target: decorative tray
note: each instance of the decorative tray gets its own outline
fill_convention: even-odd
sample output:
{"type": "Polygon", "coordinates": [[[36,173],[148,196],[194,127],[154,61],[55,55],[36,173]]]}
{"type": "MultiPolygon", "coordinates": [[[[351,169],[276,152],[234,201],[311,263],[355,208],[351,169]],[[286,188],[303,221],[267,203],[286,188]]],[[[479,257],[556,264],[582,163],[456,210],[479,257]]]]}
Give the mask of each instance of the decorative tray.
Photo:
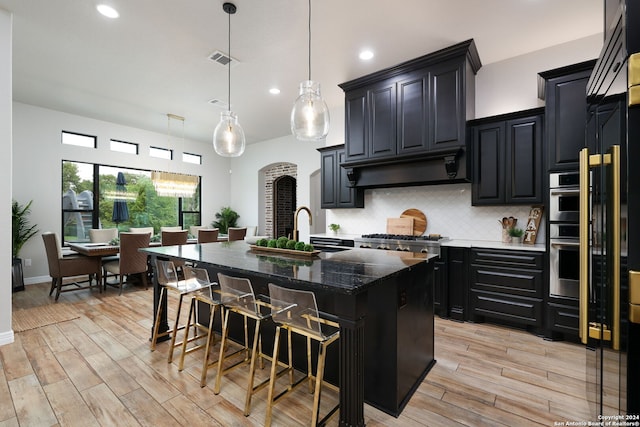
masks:
{"type": "Polygon", "coordinates": [[[266,247],[254,245],[250,245],[251,250],[258,252],[278,254],[283,254],[296,256],[309,257],[317,256],[321,251],[319,250],[315,250],[311,252],[287,249],[276,248],[266,247]]]}

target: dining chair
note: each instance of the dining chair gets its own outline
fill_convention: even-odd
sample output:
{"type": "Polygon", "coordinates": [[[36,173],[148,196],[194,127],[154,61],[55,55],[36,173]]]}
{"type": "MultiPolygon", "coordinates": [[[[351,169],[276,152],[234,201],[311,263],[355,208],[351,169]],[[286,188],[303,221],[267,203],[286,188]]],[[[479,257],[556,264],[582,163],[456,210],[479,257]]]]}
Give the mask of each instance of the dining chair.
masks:
{"type": "Polygon", "coordinates": [[[52,280],[49,296],[56,289],[55,301],[57,301],[61,292],[64,292],[83,289],[90,289],[94,278],[99,289],[101,289],[100,285],[101,277],[101,266],[100,257],[92,257],[80,255],[63,256],[59,238],[56,232],[46,232],[42,234],[45,247],[50,275],[52,280]],[[63,283],[65,277],[83,276],[81,275],[88,275],[88,281],[74,281],[70,283],[63,283]],[[81,286],[81,284],[88,282],[88,286],[81,286]],[[73,286],[73,288],[63,289],[68,286],[73,286]]]}
{"type": "Polygon", "coordinates": [[[119,289],[119,295],[121,295],[124,282],[124,276],[140,273],[145,288],[147,288],[147,273],[148,269],[147,260],[147,254],[139,251],[140,248],[149,247],[150,239],[150,234],[146,233],[140,233],[122,232],[120,235],[120,260],[110,262],[103,264],[103,285],[106,290],[107,282],[107,274],[110,273],[117,276],[119,281],[118,285],[119,289]]]}
{"type": "Polygon", "coordinates": [[[165,230],[166,231],[161,231],[161,242],[162,246],[183,245],[187,243],[188,235],[188,230],[173,231],[169,231],[165,230]]]}
{"type": "Polygon", "coordinates": [[[129,230],[129,232],[134,233],[149,233],[152,237],[155,229],[152,227],[131,227],[129,230]]]}
{"type": "Polygon", "coordinates": [[[103,228],[99,229],[89,229],[89,238],[91,243],[108,243],[117,238],[118,236],[118,228],[108,228],[104,229],[103,228]]]}
{"type": "Polygon", "coordinates": [[[228,230],[228,241],[230,241],[243,240],[246,235],[247,229],[246,227],[229,227],[228,230]]]}
{"type": "Polygon", "coordinates": [[[324,418],[319,421],[319,409],[322,386],[327,386],[339,391],[337,387],[328,384],[323,384],[325,362],[327,347],[339,339],[339,323],[320,316],[314,292],[309,291],[286,288],[269,283],[269,292],[271,311],[271,317],[276,326],[272,361],[278,361],[280,346],[280,331],[285,329],[287,340],[288,366],[284,371],[277,372],[278,363],[272,363],[268,393],[267,407],[265,421],[265,426],[270,426],[272,419],[272,410],[275,402],[308,380],[309,392],[314,394],[311,422],[311,426],[324,425],[329,418],[338,411],[339,405],[334,406],[324,418]],[[294,383],[292,356],[292,333],[304,337],[306,342],[307,368],[307,374],[294,383]],[[286,390],[274,397],[276,379],[285,373],[289,373],[289,383],[286,390]],[[317,361],[316,375],[313,375],[311,340],[319,343],[317,361]]]}
{"type": "Polygon", "coordinates": [[[182,227],[180,226],[164,226],[159,228],[161,232],[166,231],[182,231],[182,227]]]}
{"type": "Polygon", "coordinates": [[[197,237],[197,241],[198,243],[202,243],[217,242],[218,240],[219,231],[218,227],[213,229],[199,229],[198,232],[197,237]]]}

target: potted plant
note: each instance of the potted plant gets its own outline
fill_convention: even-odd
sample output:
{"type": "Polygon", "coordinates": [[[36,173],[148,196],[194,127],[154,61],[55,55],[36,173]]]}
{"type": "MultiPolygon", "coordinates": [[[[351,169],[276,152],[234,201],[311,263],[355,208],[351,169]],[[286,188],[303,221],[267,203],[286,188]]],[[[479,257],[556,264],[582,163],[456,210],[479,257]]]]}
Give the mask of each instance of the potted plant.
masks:
{"type": "Polygon", "coordinates": [[[237,227],[237,221],[240,217],[239,214],[229,207],[222,207],[220,211],[215,214],[215,219],[211,224],[213,228],[218,228],[221,234],[228,234],[228,227],[237,227]]]}
{"type": "Polygon", "coordinates": [[[334,234],[337,233],[340,228],[340,225],[338,224],[333,223],[328,225],[329,228],[334,234]]]}
{"type": "Polygon", "coordinates": [[[22,261],[19,257],[20,251],[24,244],[39,231],[36,225],[30,225],[28,217],[30,212],[31,201],[25,205],[20,205],[17,201],[13,200],[12,205],[12,288],[14,292],[24,290],[24,283],[22,267],[22,261]]]}
{"type": "Polygon", "coordinates": [[[508,229],[508,233],[510,237],[518,243],[522,241],[521,240],[524,234],[524,230],[520,228],[512,227],[508,229]]]}

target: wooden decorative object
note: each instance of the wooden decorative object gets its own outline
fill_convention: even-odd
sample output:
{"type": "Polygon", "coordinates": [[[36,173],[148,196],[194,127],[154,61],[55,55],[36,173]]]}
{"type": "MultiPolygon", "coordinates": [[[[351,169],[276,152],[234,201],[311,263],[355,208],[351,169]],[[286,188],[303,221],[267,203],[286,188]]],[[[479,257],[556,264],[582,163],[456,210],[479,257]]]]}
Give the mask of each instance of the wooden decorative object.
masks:
{"type": "Polygon", "coordinates": [[[531,245],[535,244],[538,232],[541,219],[543,214],[544,206],[533,206],[530,211],[526,226],[524,231],[524,235],[523,244],[529,244],[531,245]]]}

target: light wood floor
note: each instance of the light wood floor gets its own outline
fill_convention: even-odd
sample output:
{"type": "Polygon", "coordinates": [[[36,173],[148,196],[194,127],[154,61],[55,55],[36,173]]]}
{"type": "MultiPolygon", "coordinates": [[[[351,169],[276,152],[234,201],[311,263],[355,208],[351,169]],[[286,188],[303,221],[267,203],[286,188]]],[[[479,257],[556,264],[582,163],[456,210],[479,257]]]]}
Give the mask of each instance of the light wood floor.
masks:
{"type": "MultiPolygon", "coordinates": [[[[199,388],[201,351],[188,355],[186,369],[179,373],[176,364],[166,363],[168,343],[160,343],[156,352],[150,352],[148,340],[151,326],[152,289],[126,288],[121,297],[113,288],[102,294],[87,290],[61,294],[58,304],[72,304],[80,318],[16,334],[14,343],[0,347],[0,426],[129,426],[198,426],[202,425],[245,426],[262,425],[265,411],[264,390],[254,396],[251,416],[247,418],[242,415],[245,369],[239,369],[224,377],[221,393],[214,396],[215,370],[209,371],[207,388],[199,388]]],[[[370,426],[551,426],[557,421],[580,421],[589,419],[585,395],[585,350],[578,345],[562,342],[549,342],[525,332],[486,324],[460,323],[436,318],[435,337],[437,363],[414,395],[401,416],[396,419],[365,404],[365,422],[370,426]]],[[[311,398],[302,390],[300,395],[279,402],[274,411],[274,425],[292,426],[305,425],[309,419],[311,398]]],[[[13,310],[54,302],[48,295],[48,284],[27,286],[26,291],[13,294],[13,310]]],[[[325,403],[335,399],[335,393],[328,391],[325,403]]],[[[333,417],[330,425],[337,425],[337,417],[333,417]]]]}

